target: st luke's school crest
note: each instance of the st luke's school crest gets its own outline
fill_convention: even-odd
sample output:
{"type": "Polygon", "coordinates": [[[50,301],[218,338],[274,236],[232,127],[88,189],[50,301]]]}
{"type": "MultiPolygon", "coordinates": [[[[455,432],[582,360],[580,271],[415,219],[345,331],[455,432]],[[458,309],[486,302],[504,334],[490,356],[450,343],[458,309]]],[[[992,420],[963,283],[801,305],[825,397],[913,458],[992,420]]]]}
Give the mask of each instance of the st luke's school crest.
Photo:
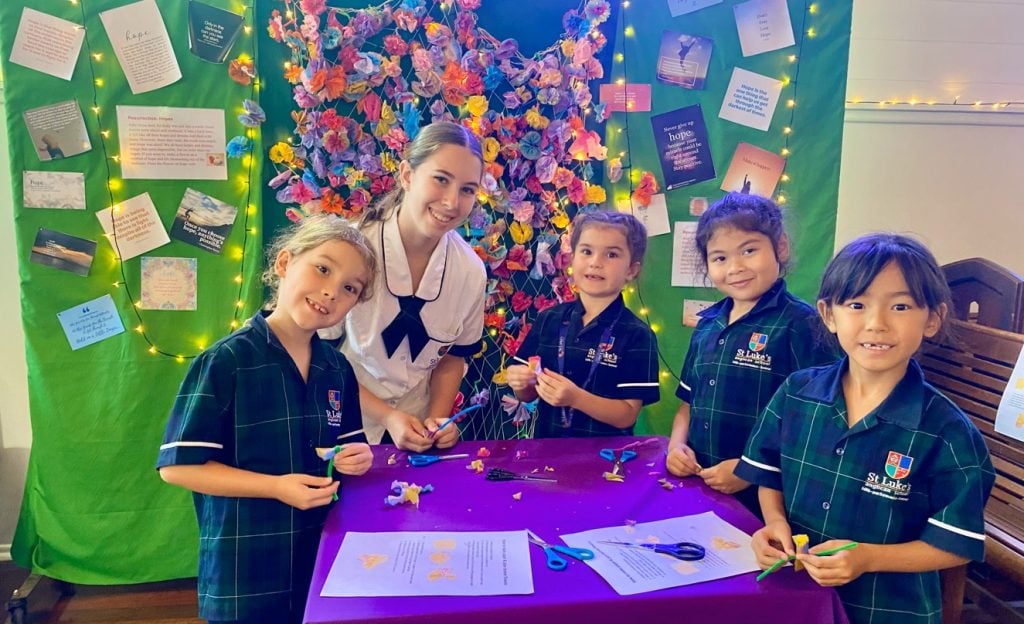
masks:
{"type": "Polygon", "coordinates": [[[913,462],[913,458],[894,451],[890,451],[886,460],[885,471],[890,478],[898,480],[902,479],[909,475],[911,466],[913,462]]]}

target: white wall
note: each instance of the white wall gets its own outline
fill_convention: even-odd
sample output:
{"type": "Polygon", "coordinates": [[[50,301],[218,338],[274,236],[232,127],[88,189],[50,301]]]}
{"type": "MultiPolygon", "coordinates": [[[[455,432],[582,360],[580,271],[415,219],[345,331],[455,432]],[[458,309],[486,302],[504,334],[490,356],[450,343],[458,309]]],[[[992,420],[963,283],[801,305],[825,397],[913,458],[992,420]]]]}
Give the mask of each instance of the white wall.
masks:
{"type": "MultiPolygon", "coordinates": [[[[0,181],[0,236],[0,560],[9,559],[9,551],[21,502],[31,437],[29,418],[24,342],[21,320],[18,262],[14,234],[11,192],[11,185],[7,183],[10,169],[6,125],[0,121],[0,181]]],[[[2,83],[0,81],[0,120],[6,119],[2,83]]]]}

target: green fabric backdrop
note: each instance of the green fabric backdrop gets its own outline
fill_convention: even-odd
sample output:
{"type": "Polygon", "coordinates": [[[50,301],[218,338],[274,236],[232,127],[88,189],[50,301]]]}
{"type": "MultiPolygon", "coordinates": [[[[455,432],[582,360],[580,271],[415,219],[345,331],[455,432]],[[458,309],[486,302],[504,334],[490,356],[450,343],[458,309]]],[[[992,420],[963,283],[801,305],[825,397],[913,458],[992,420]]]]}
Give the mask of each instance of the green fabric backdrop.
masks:
{"type": "MultiPolygon", "coordinates": [[[[195,575],[198,537],[192,499],[186,491],[163,484],[153,466],[168,412],[187,364],[172,357],[150,354],[126,288],[112,286],[123,277],[94,212],[112,205],[107,191],[107,162],[115,180],[121,175],[117,162],[104,159],[101,143],[106,143],[109,157],[118,153],[115,105],[224,108],[227,139],[245,130],[235,118],[252,90],[229,80],[226,65],[206,63],[189,52],[185,1],[161,0],[157,3],[168,31],[183,78],[174,85],[132,96],[97,13],[126,4],[115,0],[28,2],[10,0],[0,3],[0,27],[16,231],[18,247],[33,439],[23,505],[11,554],[19,563],[52,577],[88,584],[137,582],[195,575]],[[85,26],[86,38],[70,82],[8,62],[22,10],[25,5],[85,26]],[[61,160],[40,162],[22,119],[23,110],[72,98],[80,101],[93,151],[61,160]],[[57,320],[56,313],[106,294],[112,295],[127,332],[72,352],[57,320]],[[85,172],[87,210],[26,209],[22,204],[23,170],[85,172]],[[86,278],[27,261],[39,226],[99,242],[90,275],[86,278]],[[94,90],[93,70],[104,85],[94,90]],[[100,121],[93,111],[95,93],[100,121]]],[[[236,223],[219,256],[175,240],[145,255],[198,258],[198,311],[140,311],[146,335],[162,352],[192,355],[227,333],[233,317],[246,318],[259,304],[261,292],[258,275],[262,243],[259,226],[246,236],[245,220],[259,225],[258,216],[247,216],[247,169],[239,159],[228,159],[228,181],[126,180],[112,193],[116,202],[148,191],[165,226],[169,228],[187,186],[239,207],[236,223]],[[241,288],[234,278],[241,272],[245,278],[241,288]],[[237,310],[239,292],[246,305],[237,310]],[[238,258],[244,238],[244,260],[238,258]]],[[[133,298],[139,299],[140,257],[124,262],[125,280],[133,298]]],[[[253,35],[241,34],[231,54],[252,53],[253,35]]],[[[209,2],[241,13],[240,2],[209,2]]],[[[261,173],[257,162],[252,178],[258,186],[261,173]]]]}
{"type": "MultiPolygon", "coordinates": [[[[49,576],[87,584],[138,582],[195,575],[197,534],[191,499],[186,492],[163,484],[152,468],[169,407],[186,366],[172,358],[150,355],[125,289],[110,286],[123,278],[93,213],[109,205],[100,130],[109,128],[108,150],[117,153],[114,104],[225,108],[227,139],[243,130],[234,118],[249,90],[227,79],[227,66],[207,64],[188,53],[185,1],[157,0],[184,76],[178,83],[143,95],[131,95],[96,14],[126,3],[115,0],[54,1],[39,9],[86,26],[88,45],[104,59],[93,63],[84,45],[71,83],[7,62],[23,6],[38,4],[15,0],[0,3],[0,32],[10,143],[32,417],[33,444],[23,506],[13,550],[15,560],[49,576]],[[23,110],[73,97],[80,101],[94,148],[90,153],[40,164],[20,116],[23,110]],[[71,353],[55,313],[108,293],[113,296],[128,332],[71,353]],[[34,210],[20,205],[22,170],[85,171],[89,208],[85,211],[34,210]],[[30,248],[38,227],[54,229],[100,242],[90,277],[84,278],[27,262],[30,248]],[[105,83],[97,92],[101,124],[91,112],[94,90],[90,63],[105,83]]],[[[810,299],[833,246],[851,6],[847,3],[827,3],[811,16],[804,1],[789,1],[798,40],[807,18],[818,35],[801,43],[799,79],[785,89],[771,129],[765,133],[716,119],[733,65],[775,77],[794,71],[786,58],[795,48],[742,58],[730,1],[673,19],[662,0],[633,0],[619,27],[633,26],[634,37],[607,36],[624,55],[627,81],[652,84],[654,114],[701,102],[719,179],[667,193],[670,221],[687,219],[690,196],[714,197],[738,140],[777,150],[784,145],[781,129],[789,120],[785,99],[797,98],[786,187],[789,227],[794,240],[795,264],[788,281],[797,294],[810,299]],[[688,91],[655,81],[654,62],[663,28],[714,38],[715,45],[705,91],[688,91]]],[[[128,180],[113,195],[119,201],[149,191],[165,225],[169,226],[186,185],[241,207],[237,222],[219,258],[176,240],[148,255],[200,257],[198,312],[141,312],[147,336],[165,352],[191,354],[225,334],[237,308],[239,263],[227,250],[245,244],[241,319],[259,304],[258,255],[264,234],[284,224],[283,208],[237,181],[247,172],[239,160],[229,160],[228,182],[128,180]],[[246,203],[256,206],[249,222],[261,224],[243,241],[246,203]]],[[[668,287],[672,236],[653,237],[639,292],[658,331],[665,372],[677,373],[691,332],[680,325],[682,298],[717,299],[713,290],[668,287]]],[[[291,129],[289,91],[280,75],[284,49],[266,39],[266,18],[277,2],[257,2],[253,34],[242,34],[228,59],[253,50],[253,37],[260,39],[257,66],[268,97],[261,97],[269,116],[262,133],[266,145],[287,137],[291,129]]],[[[485,0],[480,19],[494,35],[518,37],[524,50],[538,49],[558,37],[560,15],[575,2],[545,2],[523,23],[521,3],[485,0]]],[[[617,154],[626,135],[632,167],[661,175],[647,113],[629,114],[628,131],[618,134],[624,115],[616,113],[608,125],[610,154],[617,154]]],[[[663,402],[644,411],[637,431],[667,433],[675,407],[675,379],[664,376],[663,402]]],[[[127,283],[138,298],[139,258],[124,263],[127,283]]],[[[245,8],[237,1],[209,0],[210,4],[241,13],[245,8]]],[[[623,76],[623,63],[612,63],[606,73],[610,80],[623,76]]],[[[621,184],[609,187],[611,197],[630,190],[621,184]]],[[[635,310],[642,306],[635,293],[627,299],[635,310]]],[[[265,178],[257,160],[252,180],[265,178]]]]}

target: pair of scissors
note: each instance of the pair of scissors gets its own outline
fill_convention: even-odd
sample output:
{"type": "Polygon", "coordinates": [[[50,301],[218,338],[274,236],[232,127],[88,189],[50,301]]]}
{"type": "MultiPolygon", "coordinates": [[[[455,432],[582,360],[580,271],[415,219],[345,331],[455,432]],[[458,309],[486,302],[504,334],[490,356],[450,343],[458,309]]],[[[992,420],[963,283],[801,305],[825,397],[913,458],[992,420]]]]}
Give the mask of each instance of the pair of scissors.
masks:
{"type": "Polygon", "coordinates": [[[625,450],[619,451],[611,449],[602,449],[599,453],[600,457],[609,461],[613,462],[613,466],[611,474],[616,475],[622,475],[623,465],[624,463],[637,457],[637,452],[632,450],[625,450]]]}
{"type": "Polygon", "coordinates": [[[530,542],[542,548],[546,554],[547,562],[547,567],[556,571],[562,571],[567,567],[568,563],[566,559],[559,555],[565,555],[581,561],[590,560],[595,557],[594,552],[588,549],[556,545],[551,545],[542,540],[538,535],[527,529],[528,538],[530,542]]]}
{"type": "Polygon", "coordinates": [[[671,544],[622,542],[612,541],[601,541],[604,543],[629,547],[645,549],[656,553],[668,555],[677,559],[685,561],[695,561],[702,560],[705,556],[706,552],[704,547],[698,544],[691,542],[682,542],[671,544]]]}
{"type": "Polygon", "coordinates": [[[467,458],[468,454],[462,454],[440,455],[409,455],[408,458],[410,464],[415,467],[421,467],[430,465],[438,462],[444,460],[467,458]]]}

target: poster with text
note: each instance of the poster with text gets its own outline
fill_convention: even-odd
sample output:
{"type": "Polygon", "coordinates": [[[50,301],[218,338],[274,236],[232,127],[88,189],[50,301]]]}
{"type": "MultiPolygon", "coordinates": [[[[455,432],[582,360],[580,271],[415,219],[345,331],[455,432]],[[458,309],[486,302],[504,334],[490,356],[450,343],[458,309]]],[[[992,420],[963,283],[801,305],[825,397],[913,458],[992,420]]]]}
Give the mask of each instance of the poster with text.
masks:
{"type": "Polygon", "coordinates": [[[58,313],[57,317],[73,351],[125,332],[124,326],[111,296],[107,294],[74,307],[58,313]]]}
{"type": "Polygon", "coordinates": [[[221,109],[160,107],[116,106],[122,170],[122,177],[126,179],[184,179],[227,180],[225,144],[225,112],[221,109]]]}
{"type": "Polygon", "coordinates": [[[86,206],[85,177],[81,172],[31,171],[27,170],[23,172],[23,203],[26,208],[45,208],[79,210],[84,210],[86,206]]]}
{"type": "Polygon", "coordinates": [[[23,117],[31,140],[41,161],[56,160],[81,154],[92,149],[80,107],[77,101],[72,99],[23,111],[23,117]]]}
{"type": "Polygon", "coordinates": [[[163,20],[155,0],[142,0],[102,12],[99,15],[133,95],[155,90],[180,80],[182,76],[163,20]]]}
{"type": "Polygon", "coordinates": [[[707,132],[700,104],[694,105],[651,117],[651,121],[661,165],[666,191],[713,179],[716,175],[708,140],[707,132]]]}
{"type": "Polygon", "coordinates": [[[87,276],[94,258],[97,244],[93,241],[45,228],[39,228],[31,250],[30,258],[31,262],[83,276],[87,276]]]}
{"type": "Polygon", "coordinates": [[[171,242],[161,222],[155,207],[148,193],[143,193],[109,208],[97,212],[96,215],[115,253],[123,260],[127,260],[171,242]]]}
{"type": "Polygon", "coordinates": [[[783,85],[781,81],[739,68],[734,68],[719,114],[721,118],[766,132],[770,126],[783,85]]]}
{"type": "Polygon", "coordinates": [[[181,201],[170,231],[171,237],[216,254],[220,253],[237,215],[237,207],[218,200],[191,188],[187,188],[181,201]]]}
{"type": "Polygon", "coordinates": [[[175,310],[193,311],[197,309],[197,258],[159,257],[145,257],[141,257],[141,309],[170,311],[175,310]]]}
{"type": "Polygon", "coordinates": [[[739,143],[729,166],[723,180],[721,189],[728,192],[738,192],[768,197],[772,196],[786,164],[786,160],[782,156],[747,143],[739,143]]]}
{"type": "Polygon", "coordinates": [[[656,70],[656,77],[661,82],[699,91],[704,88],[713,45],[712,40],[705,37],[683,34],[667,30],[663,32],[656,70]]]}
{"type": "Polygon", "coordinates": [[[734,14],[743,56],[747,57],[792,46],[795,42],[787,0],[750,0],[733,6],[734,14]]]}
{"type": "Polygon", "coordinates": [[[27,7],[23,9],[9,60],[13,63],[66,80],[71,80],[85,35],[85,29],[78,24],[27,7]]]}

